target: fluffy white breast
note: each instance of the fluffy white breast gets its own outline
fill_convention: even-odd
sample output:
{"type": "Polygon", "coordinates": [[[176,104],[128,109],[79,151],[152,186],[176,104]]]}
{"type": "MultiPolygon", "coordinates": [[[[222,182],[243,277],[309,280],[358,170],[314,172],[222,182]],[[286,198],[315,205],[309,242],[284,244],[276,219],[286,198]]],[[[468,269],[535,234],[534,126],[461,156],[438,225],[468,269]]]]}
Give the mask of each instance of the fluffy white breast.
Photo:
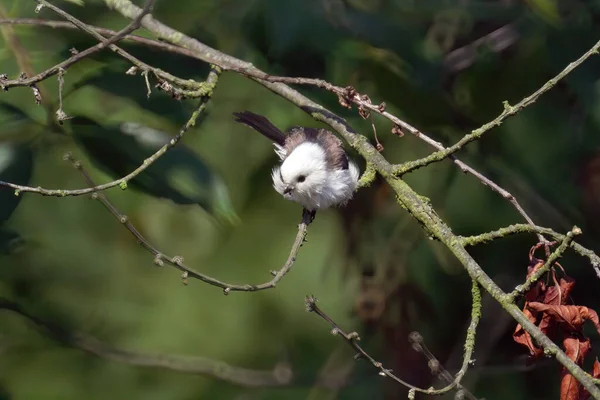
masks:
{"type": "Polygon", "coordinates": [[[300,203],[309,210],[323,209],[332,206],[345,204],[352,196],[357,187],[359,171],[356,165],[350,161],[349,169],[328,169],[325,152],[320,145],[310,142],[305,142],[296,147],[280,166],[274,168],[272,174],[274,188],[287,199],[300,203]],[[302,182],[297,179],[303,177],[302,182]]]}
{"type": "Polygon", "coordinates": [[[319,144],[310,142],[306,142],[297,146],[284,161],[281,166],[281,175],[284,182],[291,183],[300,175],[309,175],[317,171],[324,171],[326,168],[326,157],[325,152],[319,144]]]}

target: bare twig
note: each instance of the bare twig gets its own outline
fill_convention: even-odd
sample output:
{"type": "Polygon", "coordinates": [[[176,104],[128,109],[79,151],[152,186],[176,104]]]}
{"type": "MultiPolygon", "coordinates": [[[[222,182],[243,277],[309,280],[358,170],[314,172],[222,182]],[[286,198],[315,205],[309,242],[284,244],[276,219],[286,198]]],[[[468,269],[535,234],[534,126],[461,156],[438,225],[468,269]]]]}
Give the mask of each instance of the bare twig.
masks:
{"type": "Polygon", "coordinates": [[[386,369],[380,361],[378,361],[368,354],[358,343],[360,340],[358,333],[354,332],[347,333],[330,317],[317,306],[317,299],[313,296],[306,296],[305,301],[306,308],[308,312],[313,312],[326,321],[332,326],[332,334],[336,336],[341,336],[356,352],[355,359],[359,361],[362,357],[367,360],[378,370],[380,375],[388,377],[408,388],[412,391],[430,395],[440,395],[448,392],[457,387],[463,390],[460,382],[470,363],[474,348],[476,329],[478,323],[481,315],[481,295],[479,286],[477,282],[473,279],[473,301],[472,320],[467,332],[467,338],[465,342],[465,352],[463,366],[454,379],[445,387],[441,389],[425,389],[419,388],[401,379],[392,373],[391,369],[386,369]]]}
{"type": "Polygon", "coordinates": [[[205,83],[206,87],[210,88],[202,102],[200,107],[195,111],[187,122],[183,125],[178,134],[171,138],[172,139],[143,162],[144,163],[127,175],[114,181],[88,188],[71,190],[55,189],[47,189],[40,187],[33,187],[15,184],[8,182],[0,181],[0,186],[8,187],[15,190],[15,195],[19,195],[23,192],[37,193],[46,196],[64,197],[65,196],[79,196],[105,190],[114,187],[119,186],[126,189],[128,181],[129,181],[137,176],[155,162],[159,158],[179,142],[190,127],[194,126],[197,118],[206,106],[206,102],[211,95],[213,90],[217,83],[220,72],[219,68],[215,68],[209,74],[205,83]]]}
{"type": "MultiPolygon", "coordinates": [[[[184,48],[167,43],[154,40],[140,36],[129,34],[124,36],[122,41],[130,41],[137,44],[188,57],[202,60],[193,52],[184,48]]],[[[59,29],[81,29],[70,22],[32,18],[0,18],[0,25],[29,25],[59,29]]],[[[85,24],[90,28],[106,37],[110,37],[115,35],[119,32],[105,28],[85,24]]]]}
{"type": "MultiPolygon", "coordinates": [[[[140,70],[146,73],[145,78],[147,82],[147,72],[152,72],[159,81],[157,87],[162,90],[170,93],[175,97],[179,99],[186,98],[198,98],[206,96],[212,89],[203,84],[190,79],[187,80],[179,78],[166,72],[148,65],[114,44],[109,44],[108,47],[117,54],[130,62],[140,70]]],[[[47,7],[67,20],[81,30],[91,35],[101,42],[105,43],[106,39],[91,26],[86,24],[60,9],[44,0],[34,0],[47,7]]]]}
{"type": "MultiPolygon", "coordinates": [[[[413,349],[418,352],[423,354],[428,359],[428,365],[433,375],[438,377],[440,379],[444,380],[450,384],[453,384],[455,379],[452,375],[426,346],[422,336],[417,332],[411,332],[409,335],[409,341],[413,349]]],[[[457,390],[455,397],[460,397],[459,393],[472,400],[476,400],[478,399],[460,383],[456,384],[457,390]]]]}
{"type": "MultiPolygon", "coordinates": [[[[303,213],[302,221],[298,227],[298,232],[295,240],[293,244],[288,258],[282,268],[276,271],[272,271],[273,278],[269,281],[261,284],[254,285],[246,284],[242,285],[226,283],[199,272],[191,268],[184,264],[183,256],[169,256],[160,251],[141,234],[129,220],[127,216],[121,213],[108,199],[106,195],[100,192],[96,192],[92,194],[92,198],[99,200],[103,205],[137,240],[139,244],[154,256],[154,263],[160,267],[166,263],[178,269],[183,272],[182,277],[184,284],[187,284],[188,278],[194,278],[209,284],[223,289],[225,295],[229,294],[232,291],[259,291],[274,288],[292,268],[301,247],[306,239],[308,226],[312,221],[312,216],[308,212],[303,213]]],[[[89,175],[80,162],[73,159],[71,154],[66,154],[65,159],[71,162],[80,172],[88,185],[94,186],[94,183],[89,175]]]]}
{"type": "MultiPolygon", "coordinates": [[[[12,52],[22,73],[18,79],[24,79],[28,76],[33,76],[34,72],[29,54],[23,46],[14,30],[9,26],[0,26],[0,32],[4,39],[6,45],[12,52]]],[[[35,103],[39,105],[42,101],[42,98],[45,97],[45,90],[44,92],[36,85],[34,84],[30,86],[34,95],[35,103]]],[[[6,18],[7,14],[3,7],[0,4],[0,16],[2,19],[6,18]]],[[[1,83],[3,79],[0,77],[0,89],[2,89],[1,83]]],[[[45,107],[50,111],[49,105],[45,107]]]]}
{"type": "MultiPolygon", "coordinates": [[[[515,224],[497,230],[473,236],[465,237],[458,237],[463,246],[473,246],[509,236],[510,235],[518,233],[526,233],[533,232],[549,236],[556,240],[565,241],[568,236],[556,232],[552,229],[538,226],[533,226],[525,224],[515,224]]],[[[576,252],[582,256],[588,258],[594,269],[599,279],[600,277],[600,257],[591,250],[586,248],[578,243],[570,241],[570,247],[576,252]]]]}
{"type": "Polygon", "coordinates": [[[69,332],[55,323],[43,319],[28,311],[16,302],[0,297],[0,309],[12,311],[31,321],[47,335],[60,342],[69,346],[108,360],[124,364],[136,366],[165,369],[185,373],[208,376],[217,379],[236,385],[247,387],[275,387],[291,385],[293,375],[291,369],[285,365],[276,365],[273,370],[255,370],[232,366],[226,363],[202,357],[185,356],[161,354],[149,354],[113,347],[93,337],[77,332],[69,332]]]}
{"type": "MultiPolygon", "coordinates": [[[[105,40],[103,37],[101,43],[79,52],[68,59],[38,74],[25,79],[16,79],[14,80],[0,79],[0,89],[7,90],[12,87],[23,86],[31,86],[56,74],[63,72],[72,65],[93,54],[121,40],[127,35],[140,27],[141,19],[151,11],[154,0],[148,0],[139,16],[134,19],[123,29],[110,38],[105,40]]],[[[43,0],[39,2],[50,8],[55,7],[43,0]]]]}

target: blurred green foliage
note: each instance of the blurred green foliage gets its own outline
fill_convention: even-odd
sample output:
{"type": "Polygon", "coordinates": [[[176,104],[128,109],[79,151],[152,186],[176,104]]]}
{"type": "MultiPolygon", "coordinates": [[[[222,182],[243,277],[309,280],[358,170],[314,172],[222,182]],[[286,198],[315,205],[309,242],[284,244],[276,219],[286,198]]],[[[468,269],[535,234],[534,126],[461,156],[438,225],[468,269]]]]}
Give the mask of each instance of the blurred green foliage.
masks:
{"type": "MultiPolygon", "coordinates": [[[[300,381],[292,388],[247,390],[209,378],[113,363],[58,344],[21,317],[4,311],[0,317],[0,399],[103,398],[185,399],[198,398],[270,399],[399,398],[406,390],[376,375],[366,363],[355,363],[350,352],[319,318],[304,312],[303,296],[316,294],[322,307],[344,327],[359,331],[368,350],[403,379],[426,388],[433,382],[425,359],[410,348],[407,333],[418,329],[435,355],[453,371],[460,363],[463,336],[470,311],[470,283],[463,269],[442,246],[429,240],[379,181],[343,209],[320,212],[292,271],[273,291],[224,295],[219,289],[194,281],[184,287],[176,269],[154,267],[151,257],[101,205],[85,197],[49,198],[0,188],[0,295],[16,300],[29,310],[68,329],[86,332],[112,345],[139,351],[203,356],[250,368],[269,369],[279,362],[289,362],[300,381]],[[348,384],[334,389],[314,386],[320,372],[349,371],[348,384]]],[[[500,113],[504,99],[513,104],[536,89],[600,39],[599,1],[535,0],[528,1],[356,0],[174,0],[157,2],[154,13],[157,19],[222,51],[251,62],[274,75],[320,77],[341,86],[350,85],[441,142],[450,144],[500,113]]],[[[211,276],[236,283],[261,283],[285,261],[301,215],[300,206],[285,201],[272,190],[269,173],[276,158],[268,141],[233,122],[230,113],[247,109],[268,116],[277,126],[318,125],[300,110],[246,78],[224,72],[204,116],[182,141],[138,188],[108,190],[107,195],[144,235],[165,253],[183,255],[187,264],[211,276]],[[206,182],[216,182],[217,194],[201,207],[180,204],[195,196],[169,186],[167,170],[174,162],[206,182]],[[215,207],[238,215],[240,224],[218,224],[210,214],[215,207]]],[[[175,135],[197,104],[194,100],[178,101],[155,89],[147,99],[144,78],[125,74],[130,65],[106,50],[69,68],[65,77],[64,112],[94,121],[93,137],[83,140],[52,121],[58,105],[58,84],[54,77],[40,84],[45,102],[37,107],[29,88],[14,88],[0,94],[0,180],[51,188],[80,188],[86,184],[62,155],[71,150],[100,184],[130,171],[148,150],[134,146],[135,137],[117,134],[121,123],[137,124],[160,134],[175,135]]],[[[584,230],[583,244],[599,251],[600,161],[600,102],[598,98],[599,59],[590,59],[537,103],[461,152],[459,156],[515,195],[536,223],[564,231],[577,224],[584,230]]],[[[559,368],[551,362],[524,371],[524,351],[510,340],[514,323],[488,303],[477,337],[476,366],[468,373],[467,386],[475,395],[489,399],[558,398],[559,368]]],[[[522,220],[509,203],[446,161],[413,173],[405,178],[460,235],[476,234],[522,220]]],[[[11,27],[37,73],[96,42],[77,31],[17,25],[11,27]]],[[[486,271],[507,290],[525,278],[528,248],[536,243],[534,235],[511,238],[471,250],[486,271]]],[[[137,57],[182,78],[204,79],[209,67],[194,60],[127,43],[120,44],[137,57]]],[[[390,122],[373,116],[385,156],[394,163],[427,155],[432,150],[411,136],[392,136],[390,122]]],[[[575,303],[599,309],[598,284],[585,260],[570,256],[561,263],[578,282],[573,295],[575,303]]],[[[127,22],[98,0],[86,0],[83,7],[67,1],[55,3],[87,23],[119,30],[127,22]]],[[[332,94],[304,86],[299,90],[347,118],[355,129],[372,138],[371,121],[340,107],[332,94]]],[[[46,9],[35,15],[33,2],[0,0],[0,4],[10,18],[58,18],[46,9]]],[[[14,79],[23,69],[5,37],[0,38],[0,72],[14,79]]]]}

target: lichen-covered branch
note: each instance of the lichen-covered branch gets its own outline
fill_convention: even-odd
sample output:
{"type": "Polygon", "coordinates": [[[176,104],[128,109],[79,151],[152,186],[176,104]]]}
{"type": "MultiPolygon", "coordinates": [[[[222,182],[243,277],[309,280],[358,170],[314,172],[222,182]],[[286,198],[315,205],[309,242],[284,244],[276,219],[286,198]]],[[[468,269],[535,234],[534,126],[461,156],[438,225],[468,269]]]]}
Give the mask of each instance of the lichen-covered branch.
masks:
{"type": "Polygon", "coordinates": [[[564,254],[576,235],[579,235],[583,232],[577,227],[575,227],[565,235],[560,244],[549,256],[543,266],[536,271],[522,284],[516,287],[515,290],[508,295],[507,299],[512,302],[519,296],[528,292],[535,283],[554,266],[555,262],[564,254]]]}
{"type": "MultiPolygon", "coordinates": [[[[458,238],[463,246],[474,246],[519,233],[529,233],[531,232],[538,233],[549,236],[556,240],[563,241],[566,239],[566,235],[560,234],[549,228],[537,226],[533,226],[526,224],[514,224],[497,230],[473,236],[458,238]]],[[[600,257],[591,250],[586,248],[578,243],[571,240],[570,246],[574,251],[584,257],[588,258],[594,269],[599,279],[600,277],[600,257]]]]}
{"type": "Polygon", "coordinates": [[[534,103],[540,96],[553,88],[556,84],[589,58],[593,55],[596,55],[600,49],[600,40],[593,47],[576,60],[572,62],[558,74],[533,93],[523,99],[513,107],[506,101],[503,103],[504,109],[495,119],[485,124],[479,128],[464,136],[457,142],[453,145],[447,148],[431,154],[421,159],[404,163],[396,167],[395,172],[400,175],[410,172],[422,167],[442,160],[457,152],[470,142],[480,139],[486,133],[495,127],[499,126],[507,119],[515,115],[521,111],[526,107],[534,103]]]}

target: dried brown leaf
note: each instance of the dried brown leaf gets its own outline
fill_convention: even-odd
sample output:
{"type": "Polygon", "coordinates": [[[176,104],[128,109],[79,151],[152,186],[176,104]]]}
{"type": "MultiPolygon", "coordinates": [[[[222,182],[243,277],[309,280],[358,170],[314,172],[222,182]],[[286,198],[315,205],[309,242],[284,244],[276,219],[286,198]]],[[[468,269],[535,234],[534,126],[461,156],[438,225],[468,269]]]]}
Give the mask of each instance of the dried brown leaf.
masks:
{"type": "MultiPolygon", "coordinates": [[[[522,325],[518,324],[513,334],[513,340],[518,343],[528,348],[532,358],[537,358],[543,354],[543,350],[537,347],[534,343],[529,333],[528,333],[523,329],[522,325]]],[[[530,310],[526,308],[523,311],[524,313],[531,322],[535,324],[537,320],[537,316],[530,310]]]]}
{"type": "MultiPolygon", "coordinates": [[[[566,355],[577,364],[581,366],[585,357],[592,347],[588,338],[568,337],[563,340],[563,345],[566,355]]],[[[560,400],[579,400],[581,395],[583,395],[583,391],[579,382],[563,367],[561,373],[561,377],[560,400]]]]}
{"type": "Polygon", "coordinates": [[[595,311],[584,306],[566,305],[549,305],[538,302],[532,302],[527,304],[527,307],[531,310],[546,313],[554,318],[557,322],[561,323],[563,329],[568,328],[568,331],[574,332],[578,332],[582,331],[583,323],[587,320],[591,321],[595,326],[598,332],[600,333],[600,322],[597,314],[595,311]]]}
{"type": "Polygon", "coordinates": [[[598,358],[596,358],[595,363],[594,361],[592,376],[595,378],[600,378],[600,363],[598,360],[598,358]]]}

